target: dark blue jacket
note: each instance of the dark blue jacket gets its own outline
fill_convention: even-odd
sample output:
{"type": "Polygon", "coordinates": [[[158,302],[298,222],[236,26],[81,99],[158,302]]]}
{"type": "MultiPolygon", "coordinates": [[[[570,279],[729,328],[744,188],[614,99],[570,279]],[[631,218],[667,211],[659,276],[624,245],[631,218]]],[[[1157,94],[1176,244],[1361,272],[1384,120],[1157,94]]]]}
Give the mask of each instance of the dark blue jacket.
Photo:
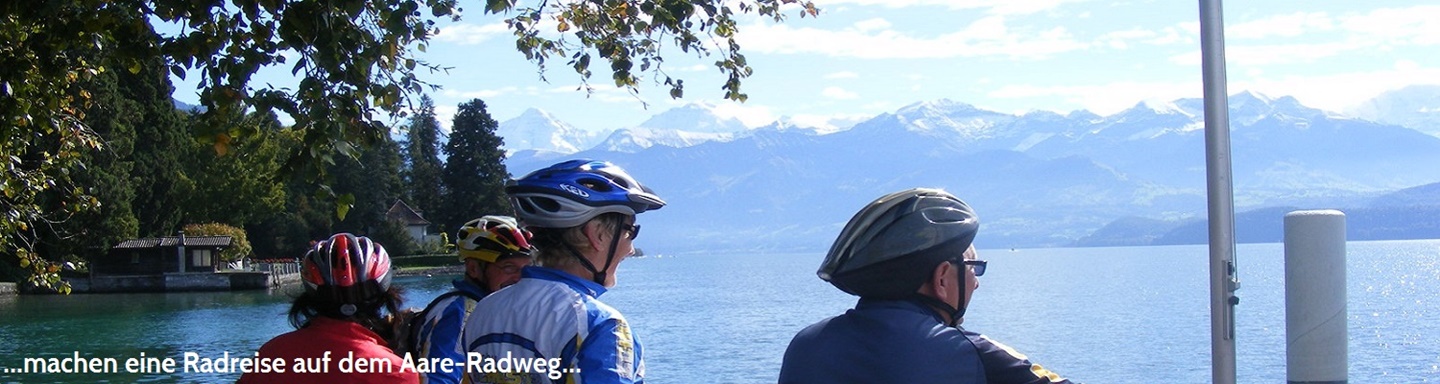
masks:
{"type": "Polygon", "coordinates": [[[987,383],[992,384],[1073,384],[1070,380],[1063,378],[1038,364],[1029,361],[1027,357],[1010,347],[993,340],[979,333],[963,330],[963,332],[980,353],[980,357],[986,373],[987,383]]]}
{"type": "Polygon", "coordinates": [[[823,320],[804,329],[793,338],[785,354],[779,377],[779,383],[984,383],[986,379],[979,352],[971,341],[960,329],[946,325],[935,311],[918,302],[861,299],[855,308],[841,315],[823,320]]]}

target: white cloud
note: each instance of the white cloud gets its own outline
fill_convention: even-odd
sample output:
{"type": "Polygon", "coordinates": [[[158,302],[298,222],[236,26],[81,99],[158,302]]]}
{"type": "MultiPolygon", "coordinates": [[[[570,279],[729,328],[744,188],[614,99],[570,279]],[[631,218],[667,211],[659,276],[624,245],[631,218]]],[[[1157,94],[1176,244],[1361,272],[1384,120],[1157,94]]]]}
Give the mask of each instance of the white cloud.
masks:
{"type": "Polygon", "coordinates": [[[832,99],[845,100],[854,99],[858,99],[859,95],[855,92],[849,91],[839,87],[832,86],[824,88],[821,92],[821,96],[832,99]]]}
{"type": "Polygon", "coordinates": [[[473,91],[463,91],[448,89],[443,90],[439,93],[444,97],[456,99],[471,99],[478,98],[483,99],[492,98],[519,92],[521,88],[513,86],[509,86],[496,89],[492,89],[473,91]]]}
{"type": "Polygon", "coordinates": [[[772,123],[776,120],[776,116],[772,113],[768,107],[741,103],[725,100],[719,101],[704,101],[714,106],[714,111],[718,116],[739,119],[745,126],[753,128],[763,126],[772,123]]]}
{"type": "Polygon", "coordinates": [[[755,23],[741,28],[743,32],[737,37],[748,52],[791,54],[817,54],[834,57],[847,57],[871,59],[902,58],[910,59],[994,56],[1014,58],[1037,59],[1060,53],[1084,49],[1087,44],[1076,41],[1064,27],[1056,27],[1046,30],[1012,30],[1007,26],[1005,17],[989,16],[975,22],[959,31],[931,37],[911,35],[893,30],[863,30],[855,28],[828,30],[810,27],[796,28],[789,25],[755,23]]]}
{"type": "Polygon", "coordinates": [[[1027,98],[1057,98],[1064,101],[1064,105],[1074,105],[1101,115],[1112,114],[1134,106],[1139,100],[1171,100],[1196,96],[1203,91],[1199,83],[1177,82],[1130,82],[1126,81],[1106,84],[1073,86],[1048,86],[1016,85],[1004,86],[987,94],[986,97],[1023,99],[1027,98]]]}
{"type": "Polygon", "coordinates": [[[823,76],[824,79],[839,79],[858,78],[859,76],[857,73],[849,71],[839,71],[830,73],[823,76]]]}
{"type": "Polygon", "coordinates": [[[1368,14],[1341,18],[1340,24],[1344,29],[1360,35],[1367,41],[1378,44],[1417,45],[1427,46],[1440,44],[1440,6],[1414,6],[1416,7],[1378,9],[1368,14]]]}
{"type": "Polygon", "coordinates": [[[680,67],[671,69],[672,68],[667,67],[666,71],[681,72],[704,72],[715,69],[714,65],[700,64],[695,64],[693,65],[680,67]]]}
{"type": "Polygon", "coordinates": [[[1067,3],[1082,3],[1090,0],[943,0],[815,0],[817,7],[821,8],[823,12],[831,7],[842,5],[875,6],[882,6],[887,8],[940,7],[945,7],[952,10],[975,9],[985,9],[987,13],[1001,15],[1020,15],[1051,11],[1067,3]]]}
{"type": "MultiPolygon", "coordinates": [[[[1406,47],[1440,45],[1440,6],[1418,6],[1409,8],[1373,10],[1369,14],[1341,16],[1337,22],[1325,13],[1296,13],[1260,19],[1225,28],[1227,39],[1235,39],[1242,43],[1228,42],[1226,49],[1227,62],[1244,65],[1262,65],[1306,63],[1367,50],[1384,50],[1406,47]]],[[[1199,63],[1199,50],[1171,57],[1174,63],[1199,63]]]]}
{"type": "Polygon", "coordinates": [[[1297,63],[1309,63],[1322,59],[1337,56],[1349,51],[1365,48],[1348,42],[1330,42],[1332,43],[1275,45],[1243,45],[1226,48],[1226,58],[1228,62],[1238,65],[1267,65],[1297,63]]]}
{"type": "Polygon", "coordinates": [[[854,29],[861,32],[865,32],[888,29],[893,25],[883,18],[874,18],[860,21],[853,24],[854,29]]]}
{"type": "Polygon", "coordinates": [[[503,23],[494,23],[483,25],[478,25],[463,23],[459,23],[451,25],[439,27],[439,31],[433,38],[434,41],[452,43],[463,45],[474,45],[482,43],[493,37],[501,35],[507,35],[510,33],[508,27],[503,23]]]}
{"type": "Polygon", "coordinates": [[[1185,45],[1197,45],[1198,31],[1192,33],[1184,23],[1161,28],[1157,30],[1138,28],[1108,32],[1095,39],[1095,46],[1104,46],[1119,50],[1125,50],[1133,47],[1135,43],[1156,46],[1185,45]]]}
{"type": "Polygon", "coordinates": [[[450,134],[452,131],[452,125],[455,114],[458,113],[458,106],[446,104],[447,105],[435,105],[434,110],[435,116],[440,125],[442,133],[446,135],[450,134]]]}
{"type": "MultiPolygon", "coordinates": [[[[1332,111],[1343,111],[1372,98],[1383,92],[1416,84],[1440,84],[1440,68],[1422,66],[1416,62],[1403,60],[1395,63],[1392,68],[1374,71],[1308,76],[1285,76],[1255,80],[1231,80],[1227,87],[1228,93],[1233,94],[1248,90],[1267,95],[1286,95],[1294,97],[1306,106],[1332,111]]],[[[1059,99],[1066,105],[1076,106],[1103,115],[1112,114],[1134,106],[1140,100],[1172,100],[1184,98],[1198,98],[1202,96],[1202,84],[1195,82],[1116,82],[1107,84],[1071,86],[1008,85],[987,93],[987,97],[999,99],[1059,99]]]]}
{"type": "Polygon", "coordinates": [[[1232,94],[1237,89],[1249,89],[1269,95],[1291,95],[1307,106],[1333,111],[1343,111],[1370,99],[1386,91],[1417,84],[1440,84],[1440,68],[1432,67],[1426,68],[1412,61],[1401,60],[1396,62],[1392,68],[1365,72],[1355,72],[1313,76],[1285,76],[1254,81],[1241,81],[1231,82],[1232,94]]]}
{"type": "Polygon", "coordinates": [[[1260,39],[1274,37],[1294,37],[1319,31],[1326,31],[1334,29],[1336,23],[1325,12],[1308,13],[1304,11],[1290,14],[1273,16],[1236,24],[1225,27],[1225,34],[1227,39],[1260,39]]]}

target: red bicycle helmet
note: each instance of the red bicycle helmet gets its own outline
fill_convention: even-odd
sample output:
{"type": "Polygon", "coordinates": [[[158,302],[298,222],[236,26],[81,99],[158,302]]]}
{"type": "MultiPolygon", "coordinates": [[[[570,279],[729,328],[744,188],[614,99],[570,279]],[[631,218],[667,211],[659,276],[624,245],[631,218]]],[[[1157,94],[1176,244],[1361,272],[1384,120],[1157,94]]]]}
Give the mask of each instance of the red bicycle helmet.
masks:
{"type": "Polygon", "coordinates": [[[347,316],[354,315],[357,305],[375,301],[388,291],[392,276],[390,257],[382,245],[368,238],[340,232],[317,244],[303,257],[302,278],[307,294],[317,294],[340,305],[341,313],[347,316]]]}

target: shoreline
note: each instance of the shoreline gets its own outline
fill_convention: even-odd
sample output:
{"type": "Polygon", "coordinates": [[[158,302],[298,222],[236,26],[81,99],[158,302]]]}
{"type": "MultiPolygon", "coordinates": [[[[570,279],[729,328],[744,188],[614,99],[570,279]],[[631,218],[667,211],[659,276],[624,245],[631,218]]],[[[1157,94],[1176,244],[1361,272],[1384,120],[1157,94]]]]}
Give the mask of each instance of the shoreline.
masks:
{"type": "Polygon", "coordinates": [[[395,272],[395,276],[427,276],[453,274],[460,274],[464,273],[464,265],[452,265],[433,267],[407,267],[397,268],[395,272]]]}

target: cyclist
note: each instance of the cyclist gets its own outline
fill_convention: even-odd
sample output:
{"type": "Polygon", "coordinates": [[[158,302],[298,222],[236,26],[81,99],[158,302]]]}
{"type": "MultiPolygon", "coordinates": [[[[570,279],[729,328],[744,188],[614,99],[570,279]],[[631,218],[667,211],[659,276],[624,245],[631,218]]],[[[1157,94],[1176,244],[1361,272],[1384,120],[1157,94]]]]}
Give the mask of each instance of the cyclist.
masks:
{"type": "Polygon", "coordinates": [[[519,218],[534,235],[537,266],[523,268],[520,282],[480,300],[475,311],[486,316],[472,316],[466,324],[464,340],[467,351],[494,358],[522,358],[538,364],[527,371],[498,371],[468,370],[467,378],[476,383],[519,382],[642,383],[645,371],[642,350],[626,319],[621,313],[598,299],[616,283],[615,270],[633,251],[640,226],[635,224],[636,215],[663,207],[666,203],[616,165],[603,161],[571,160],[532,172],[506,187],[519,218]]]}

